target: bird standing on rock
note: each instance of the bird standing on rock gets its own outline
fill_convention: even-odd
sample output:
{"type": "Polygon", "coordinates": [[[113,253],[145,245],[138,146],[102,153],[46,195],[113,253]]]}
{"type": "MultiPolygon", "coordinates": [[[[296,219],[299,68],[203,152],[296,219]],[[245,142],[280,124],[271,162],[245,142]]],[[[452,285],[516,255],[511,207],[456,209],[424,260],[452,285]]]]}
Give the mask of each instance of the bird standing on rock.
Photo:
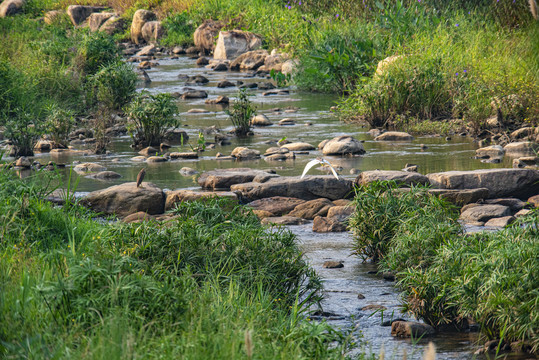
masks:
{"type": "Polygon", "coordinates": [[[142,168],[138,174],[137,177],[136,185],[137,189],[141,185],[146,173],[146,172],[145,168],[142,168]]]}

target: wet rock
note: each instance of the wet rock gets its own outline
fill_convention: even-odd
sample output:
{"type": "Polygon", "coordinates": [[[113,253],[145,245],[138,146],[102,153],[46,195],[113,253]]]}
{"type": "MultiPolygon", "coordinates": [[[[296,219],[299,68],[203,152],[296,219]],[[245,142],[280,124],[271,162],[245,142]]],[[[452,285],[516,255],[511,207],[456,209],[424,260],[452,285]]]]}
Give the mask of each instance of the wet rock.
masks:
{"type": "Polygon", "coordinates": [[[272,125],[272,122],[268,119],[266,115],[262,114],[261,114],[254,116],[251,120],[251,125],[256,126],[268,126],[272,125]]]}
{"type": "Polygon", "coordinates": [[[188,76],[187,79],[187,84],[189,85],[193,85],[206,84],[210,81],[205,76],[199,75],[195,75],[197,76],[188,76]]]}
{"type": "Polygon", "coordinates": [[[354,207],[350,206],[336,206],[332,207],[328,210],[327,217],[335,220],[340,222],[344,222],[350,218],[354,212],[355,211],[354,207]]]}
{"type": "Polygon", "coordinates": [[[175,208],[177,204],[186,201],[205,201],[209,199],[218,198],[226,198],[236,203],[239,201],[235,193],[229,192],[215,192],[199,191],[180,189],[178,190],[170,191],[166,193],[165,211],[167,211],[175,208]]]}
{"type": "Polygon", "coordinates": [[[232,151],[231,155],[239,160],[249,160],[256,159],[260,158],[260,152],[257,150],[251,149],[244,147],[237,147],[232,151]]]}
{"type": "Polygon", "coordinates": [[[138,162],[144,162],[146,161],[146,157],[144,156],[136,156],[131,158],[131,161],[138,162]]]}
{"type": "Polygon", "coordinates": [[[209,99],[205,101],[206,104],[215,105],[228,105],[230,101],[228,97],[224,96],[219,96],[215,99],[209,99]]]}
{"type": "Polygon", "coordinates": [[[381,310],[386,310],[387,308],[385,306],[376,304],[371,304],[366,306],[365,306],[360,309],[363,311],[381,310]]]}
{"type": "Polygon", "coordinates": [[[197,152],[173,152],[169,154],[169,155],[171,159],[195,159],[199,156],[197,152]]]}
{"type": "Polygon", "coordinates": [[[263,82],[258,84],[258,89],[261,90],[269,90],[277,88],[272,83],[268,82],[263,82]]]}
{"type": "Polygon", "coordinates": [[[344,265],[342,261],[325,261],[323,264],[323,268],[331,269],[342,268],[344,267],[344,265]]]}
{"type": "Polygon", "coordinates": [[[290,118],[284,118],[278,122],[278,125],[283,126],[291,126],[296,124],[295,120],[294,120],[290,118]]]}
{"type": "Polygon", "coordinates": [[[149,44],[151,45],[148,45],[139,50],[136,55],[138,57],[150,56],[154,54],[155,53],[157,48],[156,47],[154,44],[149,44]]]}
{"type": "Polygon", "coordinates": [[[222,22],[210,20],[207,20],[195,30],[194,35],[194,43],[196,48],[201,50],[205,52],[205,53],[209,53],[213,51],[215,47],[215,39],[224,25],[222,22]]]}
{"type": "Polygon", "coordinates": [[[357,298],[360,300],[365,299],[365,296],[364,295],[360,293],[360,294],[357,295],[357,298]]]}
{"type": "Polygon", "coordinates": [[[100,171],[100,172],[88,175],[87,178],[91,178],[99,180],[110,180],[117,179],[122,177],[120,174],[113,171],[100,171]]]}
{"type": "Polygon", "coordinates": [[[282,148],[291,151],[306,151],[315,150],[316,148],[312,145],[308,143],[302,142],[293,142],[295,143],[291,143],[283,145],[282,148]]]}
{"type": "Polygon", "coordinates": [[[267,156],[263,159],[266,161],[283,161],[292,160],[296,158],[295,153],[291,152],[286,152],[288,153],[277,153],[270,155],[267,156]]]}
{"type": "Polygon", "coordinates": [[[510,197],[525,198],[539,193],[539,171],[530,169],[481,169],[483,170],[461,171],[452,171],[429,174],[427,176],[431,184],[434,188],[449,189],[468,189],[485,188],[489,189],[489,198],[497,198],[510,197]]]}
{"type": "Polygon", "coordinates": [[[143,211],[151,215],[164,213],[165,196],[162,190],[152,183],[143,182],[138,189],[135,182],[130,182],[104,189],[92,192],[81,200],[84,205],[89,207],[95,211],[107,214],[115,214],[119,216],[126,216],[141,211],[143,211]]]}
{"type": "Polygon", "coordinates": [[[503,147],[499,145],[492,145],[487,147],[481,148],[476,150],[476,156],[479,157],[487,157],[491,158],[498,157],[502,157],[505,153],[505,151],[503,147]]]}
{"type": "Polygon", "coordinates": [[[138,154],[148,157],[150,156],[154,156],[159,153],[159,149],[155,148],[156,147],[149,146],[139,151],[138,154]]]}
{"type": "Polygon", "coordinates": [[[424,185],[429,184],[429,179],[424,175],[418,173],[401,171],[383,170],[374,170],[370,171],[364,171],[359,174],[354,182],[358,185],[365,185],[375,181],[394,181],[402,185],[413,185],[422,184],[424,185]]]}
{"type": "Polygon", "coordinates": [[[160,21],[147,21],[143,26],[141,30],[141,34],[143,39],[148,43],[156,42],[164,35],[165,31],[163,26],[160,21]]]}
{"type": "Polygon", "coordinates": [[[188,167],[182,167],[179,172],[182,176],[191,176],[195,175],[199,173],[198,171],[192,168],[188,167]]]}
{"type": "Polygon", "coordinates": [[[514,222],[515,218],[514,216],[505,216],[503,217],[497,218],[493,218],[487,221],[484,225],[484,226],[491,227],[505,227],[514,222]]]}
{"type": "Polygon", "coordinates": [[[112,13],[92,13],[88,18],[88,25],[89,29],[93,32],[98,31],[103,24],[110,18],[116,14],[112,13]]]}
{"type": "Polygon", "coordinates": [[[283,148],[275,147],[269,147],[264,154],[264,156],[269,156],[277,154],[286,154],[290,152],[288,148],[282,147],[283,148]]]}
{"type": "Polygon", "coordinates": [[[360,154],[364,154],[365,152],[363,145],[359,141],[354,138],[350,136],[340,136],[327,141],[324,145],[321,152],[325,155],[339,155],[360,154]]]}
{"type": "Polygon", "coordinates": [[[299,205],[303,204],[307,201],[292,197],[287,197],[277,196],[275,197],[265,198],[253,201],[248,204],[248,206],[255,210],[265,211],[271,214],[272,217],[281,216],[287,214],[291,211],[295,209],[299,205]]]}
{"type": "Polygon", "coordinates": [[[31,168],[32,164],[28,158],[24,156],[19,158],[18,158],[15,163],[15,166],[21,168],[31,168]]]}
{"type": "Polygon", "coordinates": [[[202,173],[198,180],[199,185],[204,189],[221,190],[230,190],[231,185],[254,182],[264,182],[273,177],[278,177],[278,175],[269,173],[265,171],[246,168],[231,168],[229,169],[218,169],[202,173]]]}
{"type": "Polygon", "coordinates": [[[39,140],[38,140],[34,147],[34,151],[42,152],[46,152],[51,150],[52,146],[52,142],[49,140],[45,140],[41,139],[39,140]]]}
{"type": "Polygon", "coordinates": [[[227,64],[225,63],[219,63],[213,67],[213,70],[219,72],[228,71],[229,69],[227,64]]]}
{"type": "Polygon", "coordinates": [[[157,163],[166,162],[167,160],[168,159],[162,156],[151,156],[146,159],[146,162],[151,163],[157,163]]]}
{"type": "Polygon", "coordinates": [[[190,90],[182,94],[181,98],[185,100],[186,99],[192,99],[207,98],[208,96],[207,92],[206,91],[198,90],[190,90]]]}
{"type": "Polygon", "coordinates": [[[261,38],[258,36],[249,32],[236,30],[232,30],[230,31],[220,31],[218,39],[214,51],[214,59],[234,59],[247,52],[258,49],[262,44],[261,38]]]}
{"type": "Polygon", "coordinates": [[[511,156],[534,156],[539,150],[539,144],[527,141],[528,142],[516,142],[507,144],[504,148],[506,155],[511,156]]]}
{"type": "Polygon", "coordinates": [[[75,166],[73,169],[75,172],[80,173],[101,172],[106,170],[107,169],[103,166],[99,164],[93,163],[83,163],[75,166]]]}
{"type": "Polygon", "coordinates": [[[75,5],[70,5],[67,9],[67,13],[71,21],[75,26],[79,25],[85,21],[92,13],[100,12],[100,11],[104,10],[104,7],[93,6],[75,5]]]}
{"type": "Polygon", "coordinates": [[[377,141],[410,141],[415,140],[413,136],[405,132],[401,132],[389,131],[381,134],[377,136],[374,140],[377,141]]]}
{"type": "Polygon", "coordinates": [[[157,19],[156,15],[151,11],[147,10],[139,9],[134,14],[132,21],[130,33],[131,35],[131,41],[137,44],[142,43],[144,40],[142,33],[143,26],[149,21],[153,21],[157,19]]]}
{"type": "Polygon", "coordinates": [[[211,112],[205,109],[191,109],[187,111],[187,113],[198,114],[203,114],[211,112]]]}
{"type": "Polygon", "coordinates": [[[323,197],[333,200],[335,200],[353,196],[352,187],[352,181],[344,179],[336,179],[332,176],[310,176],[303,179],[296,177],[281,177],[270,179],[264,183],[254,182],[250,182],[231,186],[231,190],[240,192],[243,197],[252,201],[263,198],[278,196],[294,197],[306,200],[311,200],[323,197]]]}
{"type": "Polygon", "coordinates": [[[127,223],[142,223],[140,222],[155,220],[155,216],[154,216],[142,211],[133,214],[127,215],[124,219],[123,217],[122,222],[127,223]]]}
{"type": "Polygon", "coordinates": [[[197,59],[196,64],[198,66],[204,66],[209,64],[209,62],[208,58],[204,57],[201,57],[197,59]]]}
{"type": "Polygon", "coordinates": [[[510,216],[511,214],[509,207],[501,205],[479,205],[474,207],[464,208],[460,216],[460,219],[467,223],[480,222],[485,222],[493,218],[497,218],[501,217],[510,216]]]}
{"type": "Polygon", "coordinates": [[[280,217],[268,217],[264,218],[261,220],[261,224],[266,225],[301,225],[306,223],[307,221],[304,219],[296,217],[288,216],[284,216],[280,217]]]}
{"type": "Polygon", "coordinates": [[[435,334],[435,329],[431,326],[427,324],[417,322],[401,321],[395,321],[391,326],[391,335],[395,337],[400,337],[405,338],[412,337],[417,339],[418,338],[431,336],[435,334]]]}
{"type": "Polygon", "coordinates": [[[188,140],[189,140],[189,136],[184,130],[176,129],[170,129],[172,130],[168,130],[165,134],[165,140],[171,144],[187,144],[188,140]]]}
{"type": "Polygon", "coordinates": [[[249,51],[240,55],[236,58],[230,63],[230,70],[257,70],[260,66],[264,65],[264,62],[267,56],[270,56],[266,50],[255,50],[253,51],[249,51]]]}
{"type": "Polygon", "coordinates": [[[235,84],[229,81],[225,80],[222,81],[217,84],[218,89],[219,88],[235,87],[235,84]]]}
{"type": "Polygon", "coordinates": [[[313,232],[323,233],[336,232],[343,232],[347,230],[347,227],[343,223],[336,219],[327,217],[315,216],[313,223],[313,229],[312,227],[313,232]]]}
{"type": "Polygon", "coordinates": [[[330,207],[336,206],[328,199],[324,198],[319,199],[311,200],[303,203],[297,206],[294,210],[289,213],[290,216],[300,217],[308,220],[312,220],[318,216],[326,216],[330,207]]]}

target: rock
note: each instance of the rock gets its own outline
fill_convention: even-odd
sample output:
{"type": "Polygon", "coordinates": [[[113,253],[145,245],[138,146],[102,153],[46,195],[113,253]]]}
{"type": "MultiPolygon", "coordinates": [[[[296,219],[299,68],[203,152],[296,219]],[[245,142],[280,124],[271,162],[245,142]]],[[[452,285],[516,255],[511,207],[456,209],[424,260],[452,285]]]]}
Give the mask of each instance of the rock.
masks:
{"type": "Polygon", "coordinates": [[[282,161],[291,160],[295,159],[295,155],[293,152],[290,152],[286,153],[278,153],[266,156],[264,159],[266,161],[282,161]]]}
{"type": "Polygon", "coordinates": [[[268,119],[266,115],[260,114],[255,116],[251,119],[251,125],[254,126],[268,126],[272,125],[272,122],[268,119]]]}
{"type": "Polygon", "coordinates": [[[295,207],[289,214],[291,216],[300,217],[308,220],[312,220],[318,216],[326,216],[330,207],[336,206],[328,199],[324,198],[318,198],[320,199],[311,200],[303,203],[295,207]]]}
{"type": "Polygon", "coordinates": [[[488,157],[492,158],[497,157],[502,157],[505,153],[505,151],[503,147],[499,145],[493,145],[487,147],[481,148],[476,150],[476,156],[479,157],[488,157]]]}
{"type": "Polygon", "coordinates": [[[339,268],[343,268],[344,266],[343,262],[341,261],[325,261],[323,264],[323,268],[332,269],[339,268]]]}
{"type": "Polygon", "coordinates": [[[347,230],[346,225],[334,218],[329,218],[318,216],[314,218],[313,225],[313,229],[312,227],[313,232],[323,233],[336,232],[343,232],[347,230]]]}
{"type": "Polygon", "coordinates": [[[79,25],[85,21],[91,14],[104,10],[104,7],[93,6],[75,5],[70,5],[67,9],[67,13],[71,21],[75,26],[79,25]]]}
{"type": "Polygon", "coordinates": [[[88,175],[87,178],[91,178],[101,180],[111,180],[121,178],[122,176],[118,173],[111,171],[100,171],[100,172],[88,175]]]}
{"type": "Polygon", "coordinates": [[[195,175],[199,173],[198,171],[192,168],[186,167],[182,167],[179,172],[182,176],[191,176],[195,175]]]}
{"type": "Polygon", "coordinates": [[[167,160],[168,159],[162,156],[151,156],[146,159],[146,162],[151,163],[157,163],[166,162],[167,160]]]}
{"type": "Polygon", "coordinates": [[[160,21],[147,21],[143,26],[141,30],[141,36],[147,43],[151,43],[156,42],[164,35],[165,31],[160,21]]]}
{"type": "Polygon", "coordinates": [[[523,209],[519,211],[514,215],[515,217],[516,218],[517,218],[529,215],[532,211],[533,210],[527,209],[523,209]]]}
{"type": "Polygon", "coordinates": [[[107,214],[115,214],[119,216],[126,216],[141,211],[143,211],[151,215],[160,214],[164,212],[165,199],[165,195],[162,190],[152,183],[143,182],[138,189],[135,182],[130,182],[104,189],[92,192],[86,196],[81,200],[84,205],[89,207],[95,211],[107,214]]]}
{"type": "Polygon", "coordinates": [[[504,148],[506,155],[515,157],[516,156],[532,156],[536,155],[537,151],[539,151],[539,144],[527,141],[528,142],[516,142],[507,144],[504,148]]]}
{"type": "Polygon", "coordinates": [[[296,60],[289,59],[282,64],[281,68],[281,72],[286,75],[294,73],[296,70],[298,65],[298,61],[296,60]]]}
{"type": "Polygon", "coordinates": [[[188,113],[201,114],[205,114],[211,112],[205,109],[191,109],[186,112],[188,113]]]}
{"type": "Polygon", "coordinates": [[[539,165],[539,157],[535,156],[529,156],[527,157],[521,157],[517,159],[513,159],[513,168],[519,168],[529,166],[535,166],[539,165]]]}
{"type": "Polygon", "coordinates": [[[263,182],[269,180],[270,178],[278,176],[261,170],[255,170],[247,168],[232,168],[228,169],[218,169],[202,173],[198,180],[199,185],[204,189],[221,190],[230,190],[231,186],[236,184],[249,183],[254,181],[259,182],[263,182]]]}
{"type": "Polygon", "coordinates": [[[302,179],[295,177],[281,177],[270,179],[263,183],[253,181],[240,184],[232,185],[230,190],[240,192],[244,198],[252,201],[263,198],[278,196],[294,197],[306,200],[311,200],[323,197],[333,200],[335,200],[353,196],[352,185],[352,181],[343,179],[336,179],[332,176],[312,176],[302,179]]]}
{"type": "Polygon", "coordinates": [[[28,158],[24,156],[19,158],[18,158],[15,163],[16,168],[17,167],[26,168],[31,168],[32,164],[28,158]]]}
{"type": "Polygon", "coordinates": [[[235,87],[235,84],[229,81],[225,80],[222,81],[217,84],[218,89],[219,88],[235,87]]]}
{"type": "Polygon", "coordinates": [[[525,202],[519,199],[513,198],[500,198],[498,199],[489,199],[485,200],[486,205],[487,204],[493,204],[507,206],[509,207],[511,211],[516,212],[522,209],[526,206],[525,202]]]}
{"type": "Polygon", "coordinates": [[[335,206],[348,206],[352,204],[352,201],[348,199],[336,199],[338,200],[334,200],[333,202],[335,206]]]}
{"type": "Polygon", "coordinates": [[[340,222],[344,222],[350,218],[353,214],[355,210],[354,207],[350,206],[336,206],[329,208],[327,215],[328,218],[334,219],[340,222]]]}
{"type": "Polygon", "coordinates": [[[514,222],[515,218],[514,216],[503,216],[505,217],[493,218],[487,221],[484,225],[484,226],[491,227],[505,227],[514,222]]]}
{"type": "Polygon", "coordinates": [[[263,65],[266,58],[270,54],[265,50],[256,50],[252,51],[249,51],[240,55],[236,58],[230,63],[230,70],[256,70],[263,65]]]}
{"type": "Polygon", "coordinates": [[[387,170],[373,170],[371,171],[364,171],[359,174],[356,178],[355,183],[358,185],[366,185],[372,182],[377,181],[394,181],[401,185],[415,185],[420,184],[424,185],[429,184],[429,179],[424,175],[418,173],[412,172],[399,171],[387,170]]]}
{"type": "Polygon", "coordinates": [[[93,32],[98,31],[103,24],[110,18],[116,14],[112,13],[92,13],[88,18],[88,25],[89,29],[93,32]]]}
{"type": "Polygon", "coordinates": [[[148,157],[150,156],[154,156],[159,153],[159,149],[155,148],[156,147],[149,146],[139,151],[138,154],[148,157]]]}
{"type": "Polygon", "coordinates": [[[324,140],[318,144],[318,149],[321,150],[323,149],[326,144],[331,140],[329,139],[325,139],[327,140],[324,140]]]}
{"type": "Polygon", "coordinates": [[[291,126],[296,124],[295,120],[294,120],[290,118],[284,118],[278,122],[278,125],[283,126],[291,126]]]}
{"type": "Polygon", "coordinates": [[[258,89],[261,90],[268,90],[275,89],[276,87],[276,86],[269,82],[263,82],[258,84],[258,89]]]}
{"type": "Polygon", "coordinates": [[[257,150],[251,149],[244,147],[237,147],[232,151],[231,155],[239,160],[247,160],[256,159],[260,158],[260,152],[257,150]]]}
{"type": "Polygon", "coordinates": [[[340,136],[332,139],[325,143],[322,149],[322,153],[325,155],[339,155],[360,154],[364,154],[365,152],[363,145],[359,141],[354,138],[350,136],[340,136]]]}
{"type": "Polygon", "coordinates": [[[276,72],[281,72],[282,70],[282,66],[284,62],[288,56],[285,54],[274,54],[273,53],[268,56],[267,56],[264,62],[264,70],[270,72],[272,69],[276,72]]]}
{"type": "Polygon", "coordinates": [[[145,24],[150,21],[153,21],[157,19],[156,15],[152,11],[140,9],[135,12],[133,18],[130,31],[132,43],[138,44],[144,41],[142,34],[142,29],[145,24]]]}
{"type": "Polygon", "coordinates": [[[446,189],[429,189],[428,192],[432,194],[436,195],[458,206],[461,206],[472,203],[475,203],[480,200],[488,198],[489,194],[489,190],[486,188],[479,188],[475,189],[454,190],[446,189]]]}
{"type": "Polygon", "coordinates": [[[204,66],[209,64],[209,62],[208,58],[204,57],[201,57],[197,59],[196,64],[198,66],[204,66]]]}
{"type": "Polygon", "coordinates": [[[513,131],[510,135],[510,139],[515,140],[528,139],[534,135],[535,131],[536,130],[532,127],[526,127],[513,131]]]}
{"type": "Polygon", "coordinates": [[[362,311],[379,310],[386,310],[387,308],[385,306],[377,304],[371,304],[366,306],[365,306],[361,308],[362,311]]]}
{"type": "Polygon", "coordinates": [[[169,155],[171,159],[195,159],[199,157],[198,153],[196,152],[173,152],[169,154],[169,155]]]}
{"type": "Polygon", "coordinates": [[[478,205],[466,209],[460,214],[460,219],[467,223],[480,222],[485,222],[493,218],[497,218],[501,217],[510,216],[511,214],[509,207],[501,205],[478,205]]]}
{"type": "Polygon", "coordinates": [[[115,34],[120,33],[124,31],[127,25],[126,21],[125,19],[118,16],[112,16],[106,21],[102,25],[99,30],[106,33],[111,36],[115,34]]]}
{"type": "Polygon", "coordinates": [[[182,94],[181,98],[185,100],[186,99],[192,99],[207,98],[208,96],[207,92],[200,90],[190,90],[182,94]]]}
{"type": "Polygon", "coordinates": [[[266,225],[301,225],[307,222],[306,221],[305,219],[289,216],[283,216],[281,217],[268,217],[264,218],[261,220],[261,224],[266,225]]]}
{"type": "Polygon", "coordinates": [[[435,329],[431,326],[427,324],[417,322],[399,321],[394,321],[391,326],[391,335],[397,337],[407,338],[408,337],[419,338],[431,336],[435,334],[435,329]]]}
{"type": "Polygon", "coordinates": [[[358,299],[360,300],[365,299],[365,296],[363,294],[359,293],[357,296],[358,299]]]}
{"type": "Polygon", "coordinates": [[[176,46],[172,49],[172,53],[178,55],[182,55],[186,53],[184,48],[180,46],[176,46]]]}
{"type": "Polygon", "coordinates": [[[217,98],[213,99],[209,99],[205,101],[205,104],[216,105],[228,105],[230,101],[228,97],[224,96],[218,96],[217,98]]]}
{"type": "Polygon", "coordinates": [[[384,272],[382,275],[382,277],[385,279],[383,280],[391,281],[395,281],[395,275],[391,272],[384,272]]]}
{"type": "Polygon", "coordinates": [[[127,215],[124,219],[123,217],[122,222],[127,223],[140,223],[144,221],[148,221],[155,220],[155,216],[150,215],[145,212],[141,211],[133,214],[127,215]]]}
{"type": "Polygon", "coordinates": [[[215,47],[215,39],[224,25],[223,23],[216,21],[211,20],[207,20],[195,30],[194,35],[194,43],[197,48],[206,53],[209,53],[213,51],[215,47]]]}
{"type": "Polygon", "coordinates": [[[131,158],[131,161],[140,162],[144,162],[146,161],[146,157],[144,156],[136,156],[131,158]]]}
{"type": "Polygon", "coordinates": [[[144,47],[140,50],[137,52],[136,56],[141,57],[145,56],[149,56],[153,55],[156,51],[157,49],[155,45],[153,44],[151,44],[144,47]]]}
{"type": "Polygon", "coordinates": [[[291,143],[283,145],[282,147],[283,149],[287,149],[290,151],[306,151],[315,150],[316,148],[312,145],[308,143],[300,142],[294,142],[296,143],[291,143]]]}
{"type": "Polygon", "coordinates": [[[527,199],[527,203],[529,203],[532,207],[537,208],[539,208],[539,195],[534,195],[527,199]]]}
{"type": "Polygon", "coordinates": [[[402,55],[394,55],[386,58],[382,60],[378,63],[375,75],[379,76],[383,75],[386,70],[390,68],[397,60],[403,57],[402,55]]]}
{"type": "Polygon", "coordinates": [[[209,82],[209,79],[201,75],[198,75],[194,76],[189,76],[187,79],[187,84],[192,85],[194,85],[205,84],[209,82]]]}
{"type": "Polygon", "coordinates": [[[214,59],[222,59],[220,60],[228,59],[232,60],[247,52],[258,49],[262,44],[261,38],[258,36],[249,32],[236,30],[229,31],[220,31],[218,39],[214,51],[214,59]]]}
{"type": "Polygon", "coordinates": [[[73,169],[75,172],[80,173],[101,172],[106,170],[107,169],[103,166],[99,164],[93,163],[83,163],[75,166],[73,169]]]}
{"type": "Polygon", "coordinates": [[[276,197],[265,198],[253,201],[247,205],[255,210],[264,211],[268,212],[272,217],[284,215],[295,209],[299,205],[303,204],[307,201],[297,198],[289,197],[276,196],[276,197]]]}
{"type": "Polygon", "coordinates": [[[177,129],[170,129],[172,130],[168,130],[165,134],[165,140],[171,144],[178,144],[180,145],[187,144],[189,137],[187,133],[183,130],[177,129]]]}
{"type": "Polygon", "coordinates": [[[107,136],[115,137],[120,136],[127,134],[128,130],[126,126],[122,124],[118,125],[116,125],[109,128],[107,128],[105,132],[107,136]]]}
{"type": "Polygon", "coordinates": [[[165,211],[167,211],[175,208],[177,203],[178,204],[185,201],[205,201],[209,199],[216,198],[226,198],[236,203],[239,201],[235,193],[229,192],[208,192],[180,189],[178,190],[170,191],[166,193],[165,211]]]}
{"type": "Polygon", "coordinates": [[[23,8],[26,3],[26,0],[4,0],[0,5],[0,18],[3,18],[7,16],[11,16],[23,12],[23,8]]]}
{"type": "Polygon", "coordinates": [[[286,154],[290,152],[288,148],[271,147],[269,148],[268,148],[264,154],[264,156],[270,156],[276,154],[286,154]]]}
{"type": "MultiPolygon", "coordinates": [[[[44,14],[44,21],[47,25],[51,25],[58,21],[64,16],[65,12],[66,11],[58,10],[51,10],[53,11],[49,11],[44,14]]],[[[3,2],[1,6],[0,4],[0,17],[2,17],[2,12],[1,8],[3,4],[3,2]]]]}
{"type": "Polygon", "coordinates": [[[212,69],[215,71],[220,72],[224,71],[228,71],[228,65],[224,63],[219,63],[212,69]]]}
{"type": "Polygon", "coordinates": [[[189,47],[185,50],[187,55],[195,55],[195,59],[199,52],[199,48],[195,46],[190,46],[192,47],[189,47]]]}
{"type": "Polygon", "coordinates": [[[431,184],[434,188],[447,189],[466,189],[485,188],[489,189],[489,198],[497,198],[510,197],[525,198],[535,194],[539,193],[539,171],[530,169],[481,169],[483,170],[461,171],[452,171],[428,174],[427,176],[431,184]]]}
{"type": "Polygon", "coordinates": [[[45,140],[41,139],[37,141],[37,142],[34,146],[34,150],[40,152],[45,152],[50,151],[52,147],[52,142],[49,140],[45,140]]]}
{"type": "Polygon", "coordinates": [[[405,132],[401,132],[389,131],[381,134],[377,136],[374,140],[377,141],[410,141],[415,140],[413,136],[405,132]]]}

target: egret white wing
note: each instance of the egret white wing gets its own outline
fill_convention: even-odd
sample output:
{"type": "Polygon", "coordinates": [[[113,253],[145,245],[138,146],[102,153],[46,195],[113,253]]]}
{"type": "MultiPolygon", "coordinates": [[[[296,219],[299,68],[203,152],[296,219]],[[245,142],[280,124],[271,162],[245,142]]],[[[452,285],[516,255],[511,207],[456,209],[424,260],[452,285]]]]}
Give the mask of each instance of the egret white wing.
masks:
{"type": "Polygon", "coordinates": [[[328,165],[330,168],[333,174],[338,181],[339,177],[339,176],[336,171],[331,164],[328,163],[328,165]]]}
{"type": "Polygon", "coordinates": [[[307,163],[304,169],[303,173],[301,177],[301,179],[303,179],[307,172],[314,166],[322,163],[319,159],[314,159],[307,163]]]}

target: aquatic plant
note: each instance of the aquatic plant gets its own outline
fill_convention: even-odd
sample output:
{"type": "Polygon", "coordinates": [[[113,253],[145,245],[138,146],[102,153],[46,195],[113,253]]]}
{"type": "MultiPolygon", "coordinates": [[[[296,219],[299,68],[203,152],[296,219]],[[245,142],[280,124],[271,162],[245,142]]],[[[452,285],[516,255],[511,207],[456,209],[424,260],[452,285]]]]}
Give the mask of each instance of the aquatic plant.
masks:
{"type": "Polygon", "coordinates": [[[246,89],[240,89],[234,102],[231,109],[227,110],[226,112],[230,119],[234,127],[234,133],[238,136],[246,136],[251,130],[251,121],[252,117],[256,115],[256,109],[247,96],[249,96],[246,89]]]}

